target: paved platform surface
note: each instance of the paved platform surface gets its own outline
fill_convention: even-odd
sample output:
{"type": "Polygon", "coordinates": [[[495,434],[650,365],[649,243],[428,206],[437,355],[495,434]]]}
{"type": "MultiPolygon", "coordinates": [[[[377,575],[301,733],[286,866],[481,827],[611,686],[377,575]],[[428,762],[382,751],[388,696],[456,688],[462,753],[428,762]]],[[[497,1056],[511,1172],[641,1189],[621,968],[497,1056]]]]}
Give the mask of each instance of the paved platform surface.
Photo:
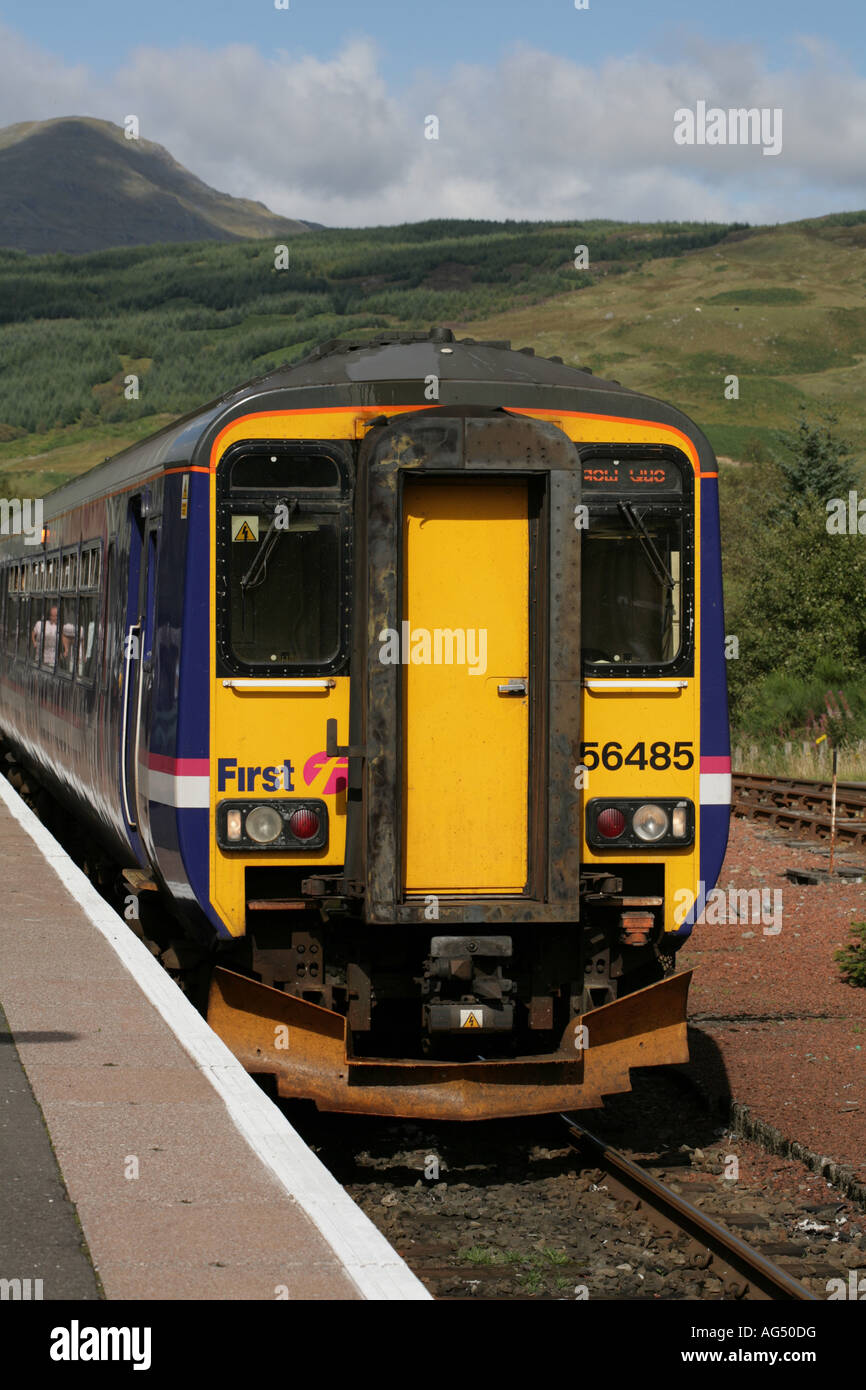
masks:
{"type": "Polygon", "coordinates": [[[134,936],[0,776],[0,998],[16,1047],[1,1044],[0,1279],[41,1277],[43,1299],[98,1297],[97,1276],[108,1299],[425,1299],[430,1295],[346,1194],[134,936]]]}
{"type": "Polygon", "coordinates": [[[45,1298],[45,1289],[54,1290],[54,1298],[99,1299],[98,1282],[88,1254],[74,1208],[69,1199],[41,1112],[32,1092],[3,1013],[0,1008],[0,1208],[0,1279],[5,1278],[7,1297],[45,1298]]]}

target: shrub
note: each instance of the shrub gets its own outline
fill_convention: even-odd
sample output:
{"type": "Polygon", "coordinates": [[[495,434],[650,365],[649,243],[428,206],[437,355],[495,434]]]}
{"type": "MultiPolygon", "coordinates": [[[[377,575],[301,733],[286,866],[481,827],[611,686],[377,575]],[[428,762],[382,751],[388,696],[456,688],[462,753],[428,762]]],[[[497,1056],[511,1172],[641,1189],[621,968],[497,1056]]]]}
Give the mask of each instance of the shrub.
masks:
{"type": "Polygon", "coordinates": [[[866,987],[866,922],[856,922],[851,925],[850,931],[852,939],[845,948],[834,953],[834,958],[840,966],[844,982],[855,986],[866,987]]]}

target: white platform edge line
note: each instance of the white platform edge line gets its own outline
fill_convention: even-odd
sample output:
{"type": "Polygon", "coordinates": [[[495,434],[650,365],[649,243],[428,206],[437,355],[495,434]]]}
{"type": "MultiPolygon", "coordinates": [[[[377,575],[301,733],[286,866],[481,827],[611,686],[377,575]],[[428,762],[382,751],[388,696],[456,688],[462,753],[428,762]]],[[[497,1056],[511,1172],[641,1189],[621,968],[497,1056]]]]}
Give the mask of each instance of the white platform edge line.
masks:
{"type": "Polygon", "coordinates": [[[239,1133],[318,1228],[362,1296],[367,1300],[432,1301],[432,1296],[384,1237],[308,1147],[277,1107],[270,1101],[115,911],[105,902],[88,879],[13,789],[7,778],[0,773],[0,798],[46,859],[96,929],[103,935],[186,1051],[221,1096],[239,1133]]]}

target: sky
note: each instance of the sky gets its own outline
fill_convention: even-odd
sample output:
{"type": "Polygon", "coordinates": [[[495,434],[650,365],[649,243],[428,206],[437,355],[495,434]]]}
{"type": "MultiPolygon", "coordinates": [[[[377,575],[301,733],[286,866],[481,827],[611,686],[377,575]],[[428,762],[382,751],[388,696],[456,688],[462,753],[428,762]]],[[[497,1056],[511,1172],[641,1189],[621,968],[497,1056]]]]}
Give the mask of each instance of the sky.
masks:
{"type": "Polygon", "coordinates": [[[866,7],[853,0],[529,0],[136,0],[88,0],[82,5],[49,0],[0,0],[0,124],[85,114],[119,123],[137,115],[142,136],[163,145],[189,170],[225,193],[261,200],[278,213],[339,226],[392,224],[431,217],[564,219],[717,220],[771,223],[866,207],[866,7]],[[740,143],[726,112],[745,107],[765,113],[754,143],[740,143]],[[717,107],[725,119],[700,116],[717,107]]]}

